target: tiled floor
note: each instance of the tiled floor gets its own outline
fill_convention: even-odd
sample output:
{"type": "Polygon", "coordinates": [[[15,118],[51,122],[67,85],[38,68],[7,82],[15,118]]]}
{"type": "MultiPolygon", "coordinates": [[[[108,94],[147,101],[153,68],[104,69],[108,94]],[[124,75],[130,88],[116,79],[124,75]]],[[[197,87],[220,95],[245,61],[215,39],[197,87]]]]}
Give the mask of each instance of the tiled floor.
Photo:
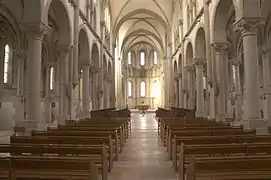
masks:
{"type": "Polygon", "coordinates": [[[157,129],[157,122],[153,117],[153,113],[148,113],[143,117],[138,113],[132,113],[132,134],[128,140],[125,145],[124,151],[121,153],[119,161],[115,162],[113,169],[111,173],[109,173],[109,180],[177,180],[176,175],[172,168],[171,162],[169,161],[168,157],[163,148],[158,140],[157,129]]]}

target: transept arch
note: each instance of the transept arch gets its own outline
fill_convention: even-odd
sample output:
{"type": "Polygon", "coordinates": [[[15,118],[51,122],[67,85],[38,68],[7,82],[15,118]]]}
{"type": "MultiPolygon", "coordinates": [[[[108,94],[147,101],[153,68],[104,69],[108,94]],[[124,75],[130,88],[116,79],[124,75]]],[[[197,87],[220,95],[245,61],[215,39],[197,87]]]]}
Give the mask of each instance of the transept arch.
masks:
{"type": "Polygon", "coordinates": [[[197,32],[196,34],[195,43],[195,57],[200,58],[205,58],[206,49],[205,38],[205,30],[201,27],[200,27],[197,32]]]}
{"type": "Polygon", "coordinates": [[[78,52],[79,58],[79,63],[82,67],[82,65],[86,65],[90,64],[90,53],[89,40],[86,30],[83,28],[81,28],[79,32],[79,45],[78,43],[79,49],[78,47],[79,53],[78,52]]]}
{"type": "Polygon", "coordinates": [[[186,66],[188,66],[192,65],[193,55],[193,47],[191,42],[188,42],[188,43],[186,47],[186,66]]]}
{"type": "Polygon", "coordinates": [[[66,1],[62,0],[48,0],[42,13],[42,22],[47,25],[51,27],[50,21],[56,21],[54,22],[55,26],[57,23],[57,30],[59,33],[59,41],[61,44],[65,44],[67,45],[71,44],[72,34],[71,29],[71,23],[68,11],[68,7],[67,6],[66,1]]]}
{"type": "MultiPolygon", "coordinates": [[[[237,8],[235,3],[234,2],[233,4],[234,0],[220,0],[217,4],[214,11],[213,20],[211,24],[211,28],[213,33],[211,35],[211,39],[213,39],[213,42],[227,42],[226,27],[228,24],[228,17],[232,16],[236,12],[237,8]]],[[[235,22],[235,17],[234,20],[235,22]]],[[[231,23],[233,23],[232,21],[231,23]]]]}
{"type": "Polygon", "coordinates": [[[96,43],[93,43],[91,51],[91,59],[92,65],[91,69],[92,73],[92,109],[99,109],[100,107],[100,105],[101,91],[103,87],[100,87],[99,84],[100,79],[99,81],[100,62],[99,64],[100,58],[99,51],[98,47],[96,43]]]}

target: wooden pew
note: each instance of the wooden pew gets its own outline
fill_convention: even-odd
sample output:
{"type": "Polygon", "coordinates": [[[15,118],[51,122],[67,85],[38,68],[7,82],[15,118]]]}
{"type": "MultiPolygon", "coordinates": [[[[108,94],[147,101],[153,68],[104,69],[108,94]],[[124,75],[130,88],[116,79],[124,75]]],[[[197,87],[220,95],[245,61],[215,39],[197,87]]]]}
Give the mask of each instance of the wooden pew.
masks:
{"type": "Polygon", "coordinates": [[[29,157],[23,156],[13,156],[11,157],[0,157],[0,178],[3,179],[15,180],[18,179],[44,179],[48,180],[65,179],[76,180],[80,179],[89,180],[99,180],[97,166],[93,162],[91,158],[85,157],[39,157],[33,156],[29,157]]]}
{"type": "Polygon", "coordinates": [[[76,121],[74,120],[67,120],[66,123],[67,126],[102,126],[114,126],[116,127],[120,125],[125,133],[127,139],[129,135],[129,129],[131,129],[131,127],[130,118],[96,118],[94,119],[89,119],[76,121]]]}
{"type": "MultiPolygon", "coordinates": [[[[35,145],[36,144],[40,145],[39,144],[66,145],[83,145],[81,146],[87,145],[85,146],[94,145],[100,145],[104,144],[106,145],[106,149],[108,153],[109,169],[110,171],[113,167],[113,147],[112,143],[111,136],[105,137],[97,137],[71,136],[61,136],[63,137],[55,136],[32,136],[11,136],[10,139],[10,143],[13,144],[31,144],[35,145]]],[[[115,160],[119,159],[118,158],[118,151],[115,150],[115,160]]]]}
{"type": "Polygon", "coordinates": [[[92,126],[99,127],[97,126],[104,127],[121,127],[121,133],[124,134],[126,139],[129,137],[129,120],[126,118],[110,118],[104,119],[100,118],[98,119],[91,119],[75,121],[66,121],[66,126],[70,126],[74,127],[75,126],[80,127],[85,126],[92,126]]]}
{"type": "Polygon", "coordinates": [[[81,120],[73,123],[69,123],[65,125],[59,125],[58,128],[49,128],[46,130],[51,131],[91,131],[95,132],[104,131],[114,131],[116,132],[112,133],[112,138],[114,143],[118,143],[119,151],[120,152],[121,152],[128,137],[127,132],[128,134],[128,130],[123,126],[122,121],[121,122],[113,123],[108,122],[108,125],[106,122],[108,121],[99,121],[85,120],[81,120]]]}
{"type": "MultiPolygon", "coordinates": [[[[115,149],[118,153],[120,148],[119,146],[118,139],[116,135],[116,131],[95,131],[97,132],[91,131],[65,131],[57,130],[55,131],[46,131],[48,132],[40,131],[33,131],[31,132],[31,136],[45,136],[43,137],[50,136],[62,136],[60,137],[66,136],[70,136],[75,137],[73,136],[81,137],[79,136],[88,137],[108,137],[111,135],[113,142],[115,142],[114,146],[116,147],[115,149]]],[[[117,157],[118,159],[118,155],[116,152],[117,157]]]]}
{"type": "Polygon", "coordinates": [[[256,135],[256,130],[247,131],[243,131],[243,129],[237,129],[231,128],[229,129],[218,129],[214,130],[212,129],[194,130],[190,130],[178,131],[170,130],[169,135],[169,137],[167,143],[167,149],[169,153],[170,158],[171,157],[172,147],[172,141],[174,136],[176,135],[177,137],[194,136],[215,136],[234,135],[256,135]]]}
{"type": "Polygon", "coordinates": [[[224,125],[212,123],[201,123],[194,121],[196,122],[191,122],[192,124],[182,124],[168,123],[164,123],[163,127],[161,131],[161,139],[163,143],[164,141],[164,145],[166,145],[166,141],[170,138],[167,137],[170,135],[170,130],[178,131],[189,130],[203,130],[214,129],[212,130],[219,129],[229,129],[233,128],[238,129],[242,129],[242,127],[233,127],[229,125],[224,125]],[[199,123],[198,124],[194,124],[195,123],[199,123]]]}
{"type": "Polygon", "coordinates": [[[263,135],[262,136],[248,135],[235,135],[215,136],[198,136],[182,137],[178,137],[175,135],[173,140],[172,149],[172,162],[174,170],[177,171],[177,156],[181,149],[182,143],[186,146],[191,145],[195,145],[199,144],[203,145],[210,144],[212,145],[217,144],[227,144],[229,145],[239,143],[260,143],[271,142],[271,136],[267,136],[263,135]]]}
{"type": "Polygon", "coordinates": [[[165,136],[164,143],[166,147],[166,150],[169,154],[170,160],[172,157],[172,143],[173,137],[174,135],[179,136],[210,136],[219,135],[244,134],[255,134],[256,132],[254,131],[244,132],[242,128],[243,127],[239,127],[221,126],[209,126],[191,127],[188,126],[184,128],[177,127],[179,128],[170,128],[168,133],[165,136]]]}
{"type": "MultiPolygon", "coordinates": [[[[270,179],[271,175],[271,155],[257,155],[255,156],[236,156],[214,157],[202,157],[192,158],[191,163],[188,164],[186,176],[186,180],[199,180],[197,179],[204,180],[210,179],[223,180],[227,179],[230,180],[245,180],[249,179],[256,180],[266,180],[270,179]]],[[[183,180],[185,179],[180,179],[183,180]]]]}
{"type": "Polygon", "coordinates": [[[90,113],[90,114],[92,118],[101,117],[110,117],[112,111],[116,109],[115,107],[113,108],[108,108],[104,109],[92,110],[90,113]]]}
{"type": "Polygon", "coordinates": [[[48,127],[47,130],[48,132],[53,131],[68,131],[66,132],[73,131],[84,131],[91,132],[108,131],[114,131],[118,132],[116,134],[112,134],[113,139],[117,139],[118,137],[118,141],[116,142],[120,142],[118,146],[119,147],[119,152],[122,152],[123,146],[124,148],[124,143],[126,138],[122,129],[120,128],[122,127],[118,127],[112,126],[113,127],[107,126],[92,126],[88,125],[84,126],[72,126],[60,125],[57,127],[48,127]]]}
{"type": "Polygon", "coordinates": [[[79,145],[69,145],[53,144],[55,145],[49,144],[0,144],[0,153],[11,153],[9,154],[13,156],[15,155],[19,156],[18,155],[22,156],[23,155],[30,156],[30,157],[34,155],[37,156],[51,156],[49,157],[56,156],[74,156],[78,157],[85,156],[91,157],[93,162],[97,165],[102,176],[102,180],[107,180],[108,178],[108,173],[109,169],[108,164],[108,158],[107,151],[104,144],[100,145],[91,145],[85,146],[79,145]]]}
{"type": "Polygon", "coordinates": [[[167,125],[168,126],[175,126],[175,127],[187,125],[192,126],[197,126],[199,127],[204,125],[205,126],[230,126],[230,124],[222,122],[216,122],[208,120],[206,120],[195,118],[191,119],[185,118],[162,118],[164,119],[160,119],[158,127],[159,127],[160,137],[163,138],[166,132],[167,125]]]}

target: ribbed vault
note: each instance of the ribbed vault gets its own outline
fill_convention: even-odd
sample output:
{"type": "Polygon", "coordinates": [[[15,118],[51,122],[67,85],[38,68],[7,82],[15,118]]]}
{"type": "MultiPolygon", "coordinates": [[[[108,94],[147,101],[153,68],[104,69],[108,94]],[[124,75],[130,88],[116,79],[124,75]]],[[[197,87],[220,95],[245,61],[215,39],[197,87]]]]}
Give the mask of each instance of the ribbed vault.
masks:
{"type": "Polygon", "coordinates": [[[120,48],[120,52],[124,53],[131,49],[135,47],[142,47],[146,46],[153,48],[157,51],[164,55],[165,52],[165,48],[167,40],[171,37],[172,20],[175,19],[172,12],[176,5],[181,6],[182,0],[120,0],[110,0],[113,31],[113,39],[120,48]]]}

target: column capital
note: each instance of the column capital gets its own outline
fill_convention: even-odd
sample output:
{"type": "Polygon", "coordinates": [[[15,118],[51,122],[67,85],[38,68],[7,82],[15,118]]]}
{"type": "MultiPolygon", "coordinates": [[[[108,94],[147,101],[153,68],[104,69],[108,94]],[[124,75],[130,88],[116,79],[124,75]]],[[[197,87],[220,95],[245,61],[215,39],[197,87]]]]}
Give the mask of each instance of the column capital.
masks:
{"type": "Polygon", "coordinates": [[[181,26],[183,26],[183,20],[181,19],[178,20],[178,25],[181,26]]]}
{"type": "Polygon", "coordinates": [[[243,37],[244,36],[251,35],[255,35],[257,34],[257,30],[259,27],[264,25],[264,21],[265,22],[263,17],[253,17],[249,18],[242,18],[235,22],[234,25],[234,30],[236,31],[240,31],[243,37]]]}
{"type": "Polygon", "coordinates": [[[235,60],[231,60],[232,65],[237,66],[241,65],[242,64],[241,60],[233,59],[235,60]]]}
{"type": "Polygon", "coordinates": [[[80,5],[77,4],[79,4],[78,1],[79,0],[69,0],[69,3],[75,8],[76,8],[80,5]]]}
{"type": "Polygon", "coordinates": [[[216,52],[223,52],[227,50],[229,48],[229,44],[226,42],[215,42],[210,45],[215,49],[216,52]]]}
{"type": "Polygon", "coordinates": [[[42,39],[42,37],[48,33],[50,29],[51,28],[43,23],[37,22],[21,22],[19,25],[20,29],[28,35],[28,36],[40,39],[42,39]]]}
{"type": "Polygon", "coordinates": [[[92,74],[99,73],[100,70],[101,69],[95,66],[91,66],[90,69],[90,70],[92,74]]]}
{"type": "Polygon", "coordinates": [[[195,71],[195,67],[192,65],[187,65],[189,66],[185,66],[186,71],[189,72],[194,72],[195,71]]]}
{"type": "Polygon", "coordinates": [[[182,78],[182,73],[178,73],[178,79],[181,80],[182,78]]]}
{"type": "Polygon", "coordinates": [[[105,27],[106,24],[104,20],[100,22],[101,27],[105,27]]]}
{"type": "Polygon", "coordinates": [[[27,55],[26,51],[22,50],[15,50],[16,56],[20,59],[24,59],[28,56],[27,55]]]}
{"type": "Polygon", "coordinates": [[[57,44],[56,48],[57,52],[62,53],[68,53],[72,48],[72,46],[68,44],[57,44]]]}
{"type": "Polygon", "coordinates": [[[195,67],[203,67],[203,66],[205,63],[205,58],[195,57],[197,58],[193,58],[193,65],[195,65],[195,67]]]}
{"type": "Polygon", "coordinates": [[[204,2],[207,6],[208,5],[211,3],[211,0],[204,0],[204,2]]]}
{"type": "Polygon", "coordinates": [[[261,51],[262,49],[263,54],[267,54],[271,52],[271,44],[268,43],[268,44],[263,45],[261,51]]]}

